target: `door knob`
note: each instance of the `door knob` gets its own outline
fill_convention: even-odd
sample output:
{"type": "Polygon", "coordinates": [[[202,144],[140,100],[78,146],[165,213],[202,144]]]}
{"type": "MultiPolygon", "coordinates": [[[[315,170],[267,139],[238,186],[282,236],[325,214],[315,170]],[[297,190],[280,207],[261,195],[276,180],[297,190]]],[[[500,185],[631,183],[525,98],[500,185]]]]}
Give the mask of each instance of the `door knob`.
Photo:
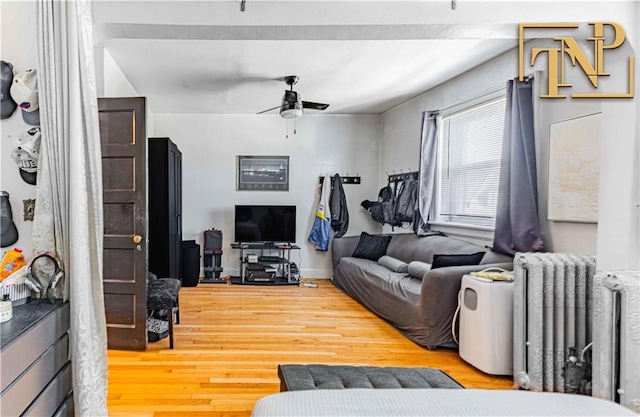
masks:
{"type": "Polygon", "coordinates": [[[138,244],[142,241],[142,237],[139,235],[134,235],[133,238],[133,242],[137,244],[138,244]]]}

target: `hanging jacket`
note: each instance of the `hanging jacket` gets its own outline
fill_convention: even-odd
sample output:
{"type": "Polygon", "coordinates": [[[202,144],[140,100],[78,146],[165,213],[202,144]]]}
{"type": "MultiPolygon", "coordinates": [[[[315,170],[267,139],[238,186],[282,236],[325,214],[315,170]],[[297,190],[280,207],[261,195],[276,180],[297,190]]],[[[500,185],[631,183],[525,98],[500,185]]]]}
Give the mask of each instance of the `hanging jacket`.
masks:
{"type": "Polygon", "coordinates": [[[349,215],[347,207],[346,196],[344,192],[342,181],[339,175],[335,174],[331,181],[330,207],[331,213],[331,225],[335,233],[334,238],[341,238],[347,231],[349,223],[349,215]]]}
{"type": "Polygon", "coordinates": [[[331,184],[330,177],[326,176],[323,183],[320,199],[314,222],[308,240],[308,241],[316,245],[316,250],[323,251],[327,251],[331,236],[331,214],[329,201],[330,197],[331,184]]]}
{"type": "Polygon", "coordinates": [[[418,185],[417,179],[411,178],[402,180],[398,189],[394,211],[394,219],[400,226],[404,223],[410,223],[412,227],[415,216],[415,214],[417,207],[418,185]]]}

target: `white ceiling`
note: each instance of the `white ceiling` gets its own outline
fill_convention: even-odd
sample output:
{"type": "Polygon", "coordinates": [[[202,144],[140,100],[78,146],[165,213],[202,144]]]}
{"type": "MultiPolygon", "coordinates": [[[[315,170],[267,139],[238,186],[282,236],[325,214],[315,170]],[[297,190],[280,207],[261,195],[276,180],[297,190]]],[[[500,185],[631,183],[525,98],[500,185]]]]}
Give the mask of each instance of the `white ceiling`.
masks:
{"type": "MultiPolygon", "coordinates": [[[[139,94],[147,97],[151,111],[161,113],[196,113],[251,114],[279,105],[286,86],[281,77],[297,74],[301,79],[295,88],[305,100],[331,104],[325,113],[382,113],[508,50],[517,46],[517,22],[550,21],[562,15],[563,7],[556,2],[493,2],[458,0],[455,11],[449,0],[429,1],[299,1],[247,0],[245,13],[240,11],[240,1],[94,1],[94,42],[109,52],[139,94]]],[[[595,5],[573,8],[574,21],[587,21],[590,14],[584,12],[600,10],[595,5]]]]}

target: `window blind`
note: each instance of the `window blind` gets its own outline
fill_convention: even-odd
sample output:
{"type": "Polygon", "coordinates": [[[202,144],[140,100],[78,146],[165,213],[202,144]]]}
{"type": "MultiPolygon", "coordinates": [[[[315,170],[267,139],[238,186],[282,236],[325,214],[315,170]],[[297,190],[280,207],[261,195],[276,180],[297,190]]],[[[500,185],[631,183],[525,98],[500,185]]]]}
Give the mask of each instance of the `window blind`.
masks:
{"type": "Polygon", "coordinates": [[[461,223],[494,227],[497,203],[506,98],[502,97],[466,109],[442,118],[441,151],[441,163],[439,177],[439,221],[461,223]]]}

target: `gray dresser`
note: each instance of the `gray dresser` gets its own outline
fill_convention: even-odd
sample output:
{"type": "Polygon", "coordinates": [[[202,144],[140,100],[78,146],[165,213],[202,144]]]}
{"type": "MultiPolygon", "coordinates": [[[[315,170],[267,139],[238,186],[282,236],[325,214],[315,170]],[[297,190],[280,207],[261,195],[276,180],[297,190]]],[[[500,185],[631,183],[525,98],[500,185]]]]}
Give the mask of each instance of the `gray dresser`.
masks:
{"type": "Polygon", "coordinates": [[[40,416],[73,417],[73,409],[71,363],[69,359],[69,326],[70,308],[68,302],[59,302],[53,305],[44,301],[38,304],[31,303],[14,308],[12,319],[0,325],[0,341],[1,345],[0,358],[0,416],[40,416]]]}

